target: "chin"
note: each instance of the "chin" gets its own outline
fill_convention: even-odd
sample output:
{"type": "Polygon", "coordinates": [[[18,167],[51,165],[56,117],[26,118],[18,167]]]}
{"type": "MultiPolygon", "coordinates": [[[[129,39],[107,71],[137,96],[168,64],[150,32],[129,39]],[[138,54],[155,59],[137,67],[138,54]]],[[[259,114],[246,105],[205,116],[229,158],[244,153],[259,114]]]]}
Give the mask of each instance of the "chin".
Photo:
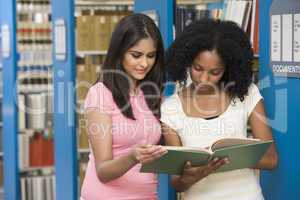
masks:
{"type": "Polygon", "coordinates": [[[197,93],[202,94],[209,94],[214,92],[215,91],[214,87],[206,85],[204,86],[198,86],[196,89],[197,93]]]}
{"type": "Polygon", "coordinates": [[[146,74],[142,74],[144,75],[134,75],[133,77],[137,80],[143,80],[145,78],[146,74]]]}

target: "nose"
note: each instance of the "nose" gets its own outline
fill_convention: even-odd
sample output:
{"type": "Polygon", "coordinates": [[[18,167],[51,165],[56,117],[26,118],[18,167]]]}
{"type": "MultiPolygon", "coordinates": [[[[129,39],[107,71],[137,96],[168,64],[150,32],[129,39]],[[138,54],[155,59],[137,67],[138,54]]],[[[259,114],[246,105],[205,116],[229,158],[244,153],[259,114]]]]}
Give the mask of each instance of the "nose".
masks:
{"type": "Polygon", "coordinates": [[[148,65],[148,61],[146,56],[144,56],[141,58],[140,65],[144,68],[146,68],[148,65]]]}
{"type": "Polygon", "coordinates": [[[209,81],[209,77],[207,72],[204,71],[200,76],[200,81],[201,83],[205,83],[209,81]]]}

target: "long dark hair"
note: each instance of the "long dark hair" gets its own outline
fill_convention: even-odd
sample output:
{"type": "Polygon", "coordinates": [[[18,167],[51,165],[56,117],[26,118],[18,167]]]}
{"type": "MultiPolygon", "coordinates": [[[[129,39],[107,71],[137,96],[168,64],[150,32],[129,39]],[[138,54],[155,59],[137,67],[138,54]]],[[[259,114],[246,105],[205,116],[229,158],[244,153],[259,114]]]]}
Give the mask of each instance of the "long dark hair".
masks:
{"type": "Polygon", "coordinates": [[[156,117],[160,118],[160,107],[164,81],[164,49],[161,35],[159,30],[151,18],[143,14],[132,14],[121,19],[117,25],[112,35],[108,51],[102,69],[103,69],[98,80],[104,83],[104,84],[112,93],[113,98],[116,104],[124,116],[131,119],[135,119],[133,114],[131,104],[130,106],[129,81],[128,76],[123,76],[126,74],[122,65],[122,61],[127,50],[134,46],[142,39],[150,38],[154,41],[156,49],[156,59],[154,65],[143,80],[139,81],[138,83],[145,96],[145,99],[149,108],[156,117]]]}

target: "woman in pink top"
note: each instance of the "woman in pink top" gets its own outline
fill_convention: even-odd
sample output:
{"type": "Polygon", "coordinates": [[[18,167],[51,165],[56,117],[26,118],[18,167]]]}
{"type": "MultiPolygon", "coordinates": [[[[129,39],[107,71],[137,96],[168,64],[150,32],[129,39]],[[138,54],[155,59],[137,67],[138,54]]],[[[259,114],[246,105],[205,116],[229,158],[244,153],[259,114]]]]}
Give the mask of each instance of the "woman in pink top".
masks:
{"type": "Polygon", "coordinates": [[[88,132],[91,151],[90,158],[82,187],[81,196],[81,200],[152,200],[157,199],[157,178],[155,174],[139,172],[142,163],[150,162],[164,155],[166,152],[161,146],[157,145],[161,137],[161,132],[159,120],[160,114],[161,95],[163,88],[164,72],[163,68],[164,60],[163,61],[164,52],[162,40],[159,30],[151,19],[145,15],[141,14],[133,14],[122,19],[116,27],[113,33],[107,55],[98,82],[90,88],[85,101],[85,108],[88,132]]]}

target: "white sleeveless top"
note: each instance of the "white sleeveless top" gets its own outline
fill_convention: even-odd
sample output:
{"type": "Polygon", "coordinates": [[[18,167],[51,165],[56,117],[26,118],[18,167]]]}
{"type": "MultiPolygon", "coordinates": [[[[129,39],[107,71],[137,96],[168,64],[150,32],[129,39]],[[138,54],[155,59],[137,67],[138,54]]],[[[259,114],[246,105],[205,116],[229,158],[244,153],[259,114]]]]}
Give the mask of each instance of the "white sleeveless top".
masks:
{"type": "MultiPolygon", "coordinates": [[[[176,131],[181,139],[183,146],[196,147],[206,147],[211,145],[215,140],[228,137],[243,138],[247,138],[247,124],[248,118],[256,105],[262,97],[256,85],[251,84],[248,90],[248,94],[242,102],[237,98],[229,105],[225,112],[220,115],[219,117],[208,120],[202,118],[190,117],[184,113],[180,99],[177,93],[167,98],[163,103],[161,107],[161,121],[176,131]]],[[[257,176],[254,169],[245,169],[236,170],[212,174],[201,180],[195,184],[183,193],[184,200],[264,200],[257,176]]]]}

